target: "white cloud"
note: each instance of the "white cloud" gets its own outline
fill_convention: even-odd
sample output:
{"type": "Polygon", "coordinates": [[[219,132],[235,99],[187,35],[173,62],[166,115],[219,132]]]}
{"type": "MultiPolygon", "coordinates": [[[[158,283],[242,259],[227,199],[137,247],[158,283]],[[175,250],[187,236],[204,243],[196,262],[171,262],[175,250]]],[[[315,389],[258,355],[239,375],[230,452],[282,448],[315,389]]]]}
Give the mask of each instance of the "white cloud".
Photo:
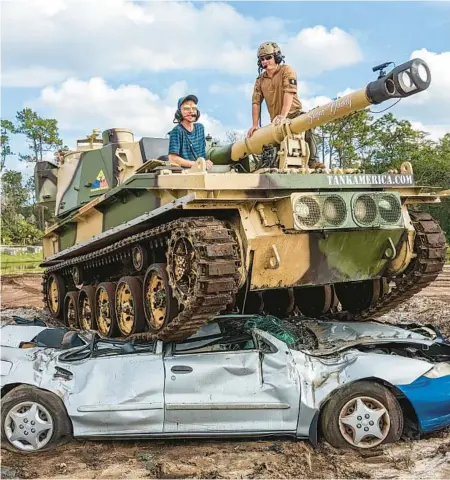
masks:
{"type": "Polygon", "coordinates": [[[357,90],[348,87],[342,91],[337,93],[336,97],[342,97],[351,93],[355,92],[357,90]]]}
{"type": "Polygon", "coordinates": [[[348,33],[336,27],[332,28],[329,32],[324,26],[318,25],[311,28],[306,28],[300,31],[296,37],[289,39],[282,52],[286,55],[286,60],[297,68],[299,75],[304,76],[315,76],[325,71],[352,65],[362,60],[363,56],[362,52],[355,38],[348,33]]]}
{"type": "MultiPolygon", "coordinates": [[[[238,84],[229,84],[219,83],[210,85],[209,92],[213,94],[230,94],[243,93],[247,99],[251,99],[253,92],[254,84],[250,83],[238,84]]],[[[310,85],[306,82],[298,81],[298,94],[300,98],[302,98],[310,93],[310,85]]]]}
{"type": "MultiPolygon", "coordinates": [[[[2,38],[3,70],[10,79],[9,86],[16,78],[18,87],[24,83],[15,72],[23,71],[33,64],[52,72],[67,72],[79,78],[101,77],[110,78],[118,72],[157,72],[169,70],[216,70],[237,75],[253,74],[256,68],[256,49],[261,40],[262,32],[269,31],[273,38],[287,38],[285,43],[281,45],[287,62],[298,68],[299,76],[319,74],[324,71],[353,64],[362,58],[356,39],[348,33],[337,28],[329,30],[322,26],[304,29],[291,39],[286,37],[284,21],[278,18],[257,19],[240,14],[232,5],[223,3],[153,2],[134,3],[124,0],[73,1],[69,0],[32,0],[24,2],[7,2],[2,5],[2,38]]],[[[44,86],[62,79],[39,74],[34,82],[44,86]]],[[[30,70],[23,75],[29,78],[34,70],[30,70]]]]}
{"type": "MultiPolygon", "coordinates": [[[[117,88],[110,87],[104,79],[95,77],[87,81],[72,78],[55,87],[47,87],[42,90],[39,99],[30,105],[34,108],[44,109],[51,117],[57,118],[61,129],[79,131],[81,126],[84,134],[94,128],[104,130],[110,128],[130,128],[136,137],[145,136],[163,136],[174,127],[172,122],[176,106],[176,100],[182,95],[189,93],[187,82],[178,82],[170,86],[162,97],[138,85],[122,85],[117,88]]],[[[217,135],[224,130],[220,122],[206,114],[202,114],[200,121],[204,124],[207,133],[217,135]]]]}
{"type": "Polygon", "coordinates": [[[428,64],[431,72],[431,84],[425,91],[404,99],[400,102],[398,110],[405,113],[405,116],[413,121],[419,121],[425,124],[436,125],[436,119],[441,124],[444,129],[450,122],[450,51],[439,53],[430,52],[426,48],[412,52],[410,59],[420,58],[428,64]]]}
{"type": "Polygon", "coordinates": [[[425,125],[420,122],[412,121],[411,124],[414,129],[423,131],[429,134],[428,138],[432,140],[437,141],[446,134],[450,132],[450,124],[444,125],[425,125]]]}
{"type": "Polygon", "coordinates": [[[308,111],[312,109],[326,104],[332,101],[332,99],[328,97],[324,96],[314,96],[316,97],[306,98],[302,101],[303,109],[304,111],[308,111]]]}
{"type": "Polygon", "coordinates": [[[68,72],[40,66],[31,66],[33,67],[28,67],[13,69],[2,73],[1,78],[2,87],[8,87],[12,86],[17,87],[39,87],[62,81],[68,76],[68,72]]]}
{"type": "Polygon", "coordinates": [[[209,93],[214,94],[231,94],[242,93],[247,98],[251,98],[253,91],[253,84],[249,83],[233,85],[234,84],[225,84],[222,83],[218,84],[214,84],[210,85],[208,89],[209,93]]]}

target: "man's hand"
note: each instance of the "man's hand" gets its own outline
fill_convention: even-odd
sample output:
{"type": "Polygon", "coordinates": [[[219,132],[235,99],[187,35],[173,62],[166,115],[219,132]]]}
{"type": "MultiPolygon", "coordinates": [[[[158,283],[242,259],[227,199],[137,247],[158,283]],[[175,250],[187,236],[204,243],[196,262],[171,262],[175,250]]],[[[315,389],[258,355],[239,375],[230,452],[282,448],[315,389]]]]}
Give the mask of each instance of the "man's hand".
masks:
{"type": "Polygon", "coordinates": [[[278,115],[273,119],[272,124],[275,125],[279,125],[285,123],[290,123],[290,120],[285,117],[287,116],[282,115],[278,115]]]}
{"type": "Polygon", "coordinates": [[[206,168],[209,169],[214,165],[211,160],[207,159],[206,160],[206,168]]]}
{"type": "Polygon", "coordinates": [[[248,131],[247,138],[248,136],[248,138],[252,136],[255,131],[260,127],[253,125],[248,131]]]}

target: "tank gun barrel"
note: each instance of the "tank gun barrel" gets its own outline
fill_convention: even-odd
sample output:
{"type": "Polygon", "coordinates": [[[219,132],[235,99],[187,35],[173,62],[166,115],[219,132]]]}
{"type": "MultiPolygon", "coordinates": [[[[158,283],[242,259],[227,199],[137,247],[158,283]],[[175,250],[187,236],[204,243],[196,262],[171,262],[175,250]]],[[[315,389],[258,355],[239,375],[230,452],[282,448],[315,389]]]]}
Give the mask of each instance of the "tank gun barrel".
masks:
{"type": "Polygon", "coordinates": [[[310,111],[291,120],[290,124],[268,125],[255,131],[251,137],[228,145],[211,147],[208,152],[208,156],[214,164],[228,164],[234,161],[239,161],[253,154],[259,155],[263,150],[263,146],[269,144],[279,144],[290,134],[298,134],[348,115],[356,111],[363,109],[372,104],[378,104],[390,99],[403,98],[416,94],[427,89],[431,81],[431,74],[428,66],[425,61],[416,58],[398,66],[388,73],[369,83],[366,87],[339,98],[322,106],[314,108],[310,111]]]}

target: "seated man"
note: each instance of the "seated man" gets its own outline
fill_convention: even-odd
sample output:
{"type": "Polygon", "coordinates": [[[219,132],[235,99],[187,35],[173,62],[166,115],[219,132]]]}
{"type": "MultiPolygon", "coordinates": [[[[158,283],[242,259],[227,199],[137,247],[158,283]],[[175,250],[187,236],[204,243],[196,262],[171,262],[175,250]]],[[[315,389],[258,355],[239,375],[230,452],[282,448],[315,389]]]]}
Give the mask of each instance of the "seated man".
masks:
{"type": "MultiPolygon", "coordinates": [[[[188,95],[179,99],[178,104],[178,108],[175,114],[174,122],[179,123],[170,131],[169,144],[169,163],[178,165],[184,168],[191,168],[196,160],[201,157],[206,158],[206,143],[203,124],[195,123],[201,115],[197,107],[198,100],[196,96],[192,95],[188,95]]],[[[208,169],[213,166],[211,160],[206,160],[206,165],[208,169]]]]}

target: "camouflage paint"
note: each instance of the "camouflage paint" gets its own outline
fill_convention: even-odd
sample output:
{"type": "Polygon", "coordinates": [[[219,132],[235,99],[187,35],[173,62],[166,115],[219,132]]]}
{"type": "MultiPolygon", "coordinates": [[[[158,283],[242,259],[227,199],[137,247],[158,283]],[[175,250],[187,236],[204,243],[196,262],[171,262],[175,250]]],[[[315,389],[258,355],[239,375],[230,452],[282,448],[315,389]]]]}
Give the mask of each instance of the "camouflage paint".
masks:
{"type": "Polygon", "coordinates": [[[389,237],[396,246],[404,233],[404,229],[382,230],[375,229],[371,230],[366,230],[335,232],[325,239],[315,231],[310,237],[311,253],[311,262],[314,266],[301,280],[301,282],[316,283],[324,284],[324,277],[329,277],[326,283],[330,283],[368,279],[380,275],[387,262],[383,257],[385,250],[390,246],[389,237]]]}
{"type": "Polygon", "coordinates": [[[155,192],[145,191],[139,191],[139,196],[130,193],[107,203],[101,208],[104,212],[103,223],[103,232],[113,227],[117,226],[146,212],[151,211],[159,207],[161,203],[159,198],[155,194],[155,192]]]}
{"type": "Polygon", "coordinates": [[[59,249],[60,251],[71,246],[75,244],[77,231],[77,227],[75,223],[75,225],[64,226],[58,233],[58,238],[59,236],[58,243],[59,249]]]}
{"type": "Polygon", "coordinates": [[[82,204],[90,202],[94,198],[105,193],[115,186],[114,174],[117,162],[114,154],[117,147],[111,145],[107,145],[101,149],[94,151],[86,152],[82,153],[81,172],[78,196],[78,203],[82,204]],[[104,185],[96,185],[97,179],[102,171],[105,179],[104,185]]]}

